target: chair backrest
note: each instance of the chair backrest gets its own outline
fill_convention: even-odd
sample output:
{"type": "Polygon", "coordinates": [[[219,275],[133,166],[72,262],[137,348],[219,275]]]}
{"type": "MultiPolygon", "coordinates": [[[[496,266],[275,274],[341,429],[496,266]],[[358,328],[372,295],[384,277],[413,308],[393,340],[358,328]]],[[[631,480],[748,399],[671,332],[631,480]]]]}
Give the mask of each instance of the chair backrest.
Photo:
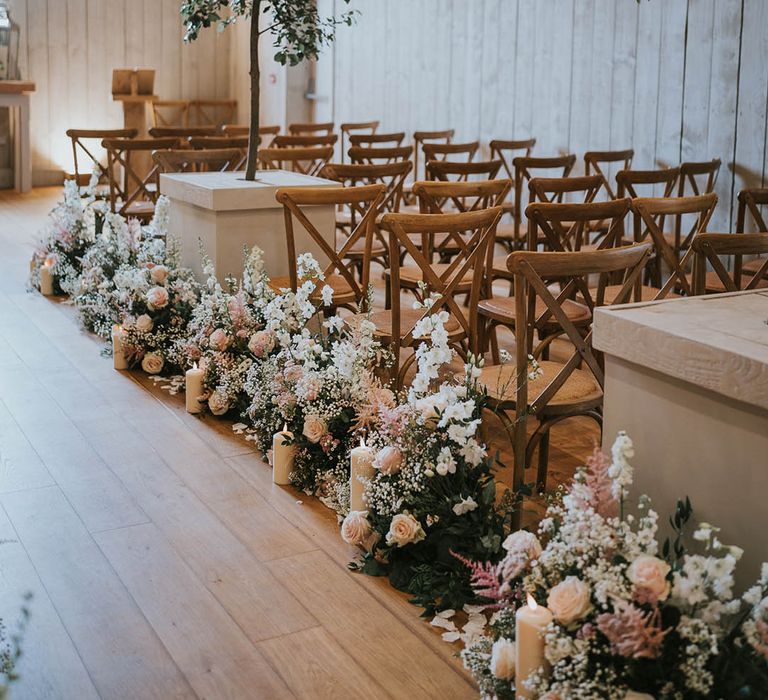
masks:
{"type": "Polygon", "coordinates": [[[217,126],[207,126],[183,127],[164,126],[149,128],[149,135],[154,138],[161,138],[174,137],[187,139],[191,137],[214,136],[218,133],[217,126]]]}
{"type": "Polygon", "coordinates": [[[189,144],[192,149],[200,150],[209,149],[226,149],[235,148],[245,150],[248,148],[249,136],[194,136],[189,139],[189,144]]]}
{"type": "Polygon", "coordinates": [[[275,135],[272,141],[270,147],[275,148],[315,147],[322,146],[334,146],[338,139],[337,134],[317,135],[310,135],[300,134],[298,135],[290,134],[288,135],[275,135]]]}
{"type": "Polygon", "coordinates": [[[497,224],[502,213],[501,206],[487,209],[451,214],[386,214],[382,220],[382,226],[389,231],[389,261],[399,261],[402,249],[411,257],[420,270],[424,286],[422,292],[429,301],[418,315],[408,315],[407,327],[403,326],[404,316],[401,312],[400,274],[399,265],[392,264],[390,268],[390,303],[392,323],[393,351],[397,363],[400,346],[414,345],[414,329],[419,319],[445,309],[459,325],[457,330],[469,337],[478,324],[477,309],[479,300],[484,291],[484,283],[489,256],[488,250],[493,241],[497,224]],[[452,261],[437,273],[423,252],[433,246],[428,243],[419,249],[413,239],[415,234],[421,235],[422,242],[446,231],[455,237],[465,233],[465,242],[452,261]],[[472,279],[468,309],[460,307],[455,298],[460,286],[471,272],[472,279]]]}
{"type": "Polygon", "coordinates": [[[530,139],[511,140],[495,139],[490,141],[489,145],[491,158],[501,160],[505,174],[514,182],[514,177],[513,162],[515,157],[530,157],[532,150],[536,143],[536,138],[528,138],[530,139]]]}
{"type": "Polygon", "coordinates": [[[340,125],[341,143],[341,153],[342,163],[344,161],[347,144],[351,142],[349,140],[352,135],[362,135],[369,136],[374,134],[381,123],[377,120],[365,122],[353,122],[343,123],[340,125]]]}
{"type": "Polygon", "coordinates": [[[139,172],[131,161],[133,153],[144,152],[148,156],[153,151],[165,149],[175,149],[178,145],[179,139],[171,137],[152,139],[104,139],[101,144],[107,152],[107,174],[109,179],[110,205],[112,211],[123,215],[133,202],[146,201],[155,202],[158,195],[158,166],[154,162],[147,173],[139,172]]]}
{"type": "Polygon", "coordinates": [[[158,100],[152,102],[152,121],[153,127],[172,126],[187,126],[189,123],[189,112],[190,102],[187,100],[158,100]]]}
{"type": "Polygon", "coordinates": [[[678,166],[653,170],[641,170],[625,169],[620,171],[616,174],[617,192],[617,197],[628,196],[634,198],[645,196],[651,196],[671,197],[677,184],[680,171],[678,166]],[[640,187],[652,187],[651,191],[647,193],[638,192],[640,187]]]}
{"type": "Polygon", "coordinates": [[[455,133],[454,129],[446,129],[448,130],[426,131],[415,131],[413,134],[413,151],[414,173],[414,179],[423,179],[424,175],[420,172],[419,168],[420,152],[425,144],[430,143],[450,143],[455,133]]]}
{"type": "Polygon", "coordinates": [[[387,145],[394,146],[400,146],[405,138],[405,132],[394,132],[392,133],[353,134],[349,134],[349,143],[351,147],[371,147],[375,145],[382,147],[387,145]]]}
{"type": "MultiPolygon", "coordinates": [[[[375,184],[384,186],[384,194],[379,205],[379,212],[398,212],[402,202],[404,182],[412,167],[412,163],[408,161],[396,161],[391,163],[373,164],[363,164],[329,163],[323,167],[320,176],[335,180],[348,187],[375,184]]],[[[354,211],[351,218],[354,224],[354,211]]]]}
{"type": "MultiPolygon", "coordinates": [[[[516,251],[507,256],[507,265],[515,279],[515,323],[517,374],[517,406],[534,414],[538,413],[549,404],[576,369],[587,366],[600,388],[604,387],[603,355],[592,347],[592,330],[576,326],[569,318],[563,306],[578,293],[590,310],[606,304],[606,287],[620,277],[622,286],[611,303],[625,303],[629,300],[651,250],[650,243],[593,251],[555,252],[516,251]],[[565,335],[574,348],[572,354],[549,379],[537,396],[530,398],[528,392],[529,356],[541,357],[541,351],[551,340],[553,326],[557,335],[565,335]],[[544,303],[537,311],[537,298],[544,303]],[[553,291],[550,284],[557,281],[557,288],[553,291]],[[592,284],[596,277],[598,282],[596,289],[592,284]],[[539,346],[533,346],[535,338],[539,346]]],[[[532,205],[543,210],[568,206],[560,204],[537,203],[532,205]]],[[[601,202],[594,205],[614,204],[601,202]]]]}
{"type": "Polygon", "coordinates": [[[569,177],[577,158],[573,153],[557,156],[548,157],[518,156],[513,161],[514,177],[513,181],[514,195],[514,202],[512,214],[513,220],[513,247],[518,248],[523,246],[522,227],[522,220],[528,193],[527,185],[532,177],[547,174],[552,177],[569,177]]]}
{"type": "Polygon", "coordinates": [[[634,156],[634,149],[624,149],[626,150],[606,151],[588,151],[584,153],[585,174],[590,176],[593,172],[602,178],[604,190],[608,199],[614,199],[618,196],[614,191],[611,185],[611,173],[610,168],[615,166],[619,162],[622,170],[629,170],[634,156]]]}
{"type": "Polygon", "coordinates": [[[265,169],[285,169],[312,176],[318,175],[321,170],[332,159],[334,150],[333,146],[319,146],[321,147],[269,148],[261,149],[258,154],[258,160],[265,169]]]}
{"type": "Polygon", "coordinates": [[[330,134],[333,132],[334,126],[334,122],[327,122],[325,123],[295,123],[289,124],[288,128],[289,134],[302,135],[300,134],[308,135],[321,133],[330,134]]]}
{"type": "Polygon", "coordinates": [[[356,281],[351,262],[343,260],[355,243],[365,236],[367,253],[370,257],[375,219],[385,190],[383,185],[375,184],[357,187],[335,187],[331,188],[299,187],[277,189],[276,199],[284,208],[290,286],[295,292],[299,283],[296,266],[297,258],[294,231],[294,218],[302,226],[327,260],[324,270],[325,277],[338,274],[343,277],[353,292],[358,308],[362,307],[366,298],[369,278],[365,269],[361,281],[356,281]],[[331,205],[335,208],[346,207],[360,214],[359,219],[341,249],[337,251],[334,242],[329,243],[309,219],[301,207],[331,205]]]}
{"type": "Polygon", "coordinates": [[[359,146],[354,146],[349,149],[348,154],[352,163],[365,163],[369,164],[382,163],[388,163],[396,161],[409,161],[413,154],[413,149],[409,146],[383,147],[373,147],[367,148],[359,146]]]}
{"type": "Polygon", "coordinates": [[[83,172],[78,155],[85,155],[91,163],[91,170],[98,168],[104,173],[107,168],[95,153],[96,145],[101,146],[103,139],[131,139],[137,136],[139,130],[132,128],[130,129],[67,129],[66,134],[71,140],[73,155],[73,163],[75,180],[79,184],[86,184],[91,172],[83,172]],[[88,143],[96,140],[97,144],[88,143]]]}
{"type": "Polygon", "coordinates": [[[219,172],[236,170],[242,161],[242,151],[238,149],[208,149],[204,150],[178,149],[179,150],[157,151],[153,152],[152,156],[161,173],[188,172],[210,172],[215,171],[219,172]]]}
{"type": "Polygon", "coordinates": [[[487,161],[461,162],[442,160],[429,160],[425,167],[427,179],[445,181],[469,181],[473,179],[488,180],[496,178],[501,168],[501,161],[497,160],[487,161]]]}
{"type": "Polygon", "coordinates": [[[600,222],[602,230],[598,239],[597,248],[601,250],[618,246],[622,240],[623,222],[630,209],[632,199],[625,198],[620,200],[611,200],[602,202],[566,203],[532,202],[525,210],[535,242],[539,230],[544,234],[546,241],[546,248],[551,251],[578,251],[584,246],[590,243],[590,233],[595,230],[595,223],[600,222]]]}
{"type": "Polygon", "coordinates": [[[713,193],[721,165],[720,158],[716,158],[710,161],[698,162],[684,162],[679,165],[680,175],[678,183],[678,197],[686,196],[688,188],[693,196],[694,195],[713,193]]]}
{"type": "Polygon", "coordinates": [[[768,206],[768,188],[751,188],[741,190],[738,195],[738,204],[736,228],[736,232],[743,233],[747,231],[746,227],[747,223],[747,214],[749,214],[752,224],[756,232],[764,232],[768,231],[768,225],[765,220],[761,207],[768,206]]]}
{"type": "Polygon", "coordinates": [[[656,254],[665,264],[670,274],[655,298],[664,298],[672,291],[679,291],[691,296],[693,292],[692,287],[686,274],[688,264],[693,254],[693,249],[689,246],[680,257],[681,248],[671,244],[664,236],[664,222],[667,217],[678,219],[685,215],[691,215],[696,218],[689,237],[691,245],[696,237],[705,231],[717,203],[717,195],[713,193],[703,195],[672,198],[637,198],[632,200],[632,211],[640,216],[651,237],[656,254]]]}
{"type": "Polygon", "coordinates": [[[480,146],[479,140],[474,142],[458,143],[423,143],[422,150],[426,163],[433,161],[468,162],[472,161],[480,146]]]}
{"type": "Polygon", "coordinates": [[[696,237],[691,246],[695,254],[693,287],[695,294],[704,294],[706,289],[706,264],[709,263],[727,292],[756,289],[761,286],[763,279],[768,273],[768,256],[763,260],[761,265],[754,275],[742,275],[743,255],[757,256],[768,254],[768,232],[729,234],[715,233],[703,233],[696,237]],[[718,256],[734,256],[733,272],[729,273],[718,256]],[[748,280],[745,285],[741,283],[743,279],[748,280]]]}
{"type": "Polygon", "coordinates": [[[213,125],[218,127],[231,122],[235,116],[237,109],[237,100],[191,100],[189,108],[189,123],[200,126],[207,125],[213,125]]]}

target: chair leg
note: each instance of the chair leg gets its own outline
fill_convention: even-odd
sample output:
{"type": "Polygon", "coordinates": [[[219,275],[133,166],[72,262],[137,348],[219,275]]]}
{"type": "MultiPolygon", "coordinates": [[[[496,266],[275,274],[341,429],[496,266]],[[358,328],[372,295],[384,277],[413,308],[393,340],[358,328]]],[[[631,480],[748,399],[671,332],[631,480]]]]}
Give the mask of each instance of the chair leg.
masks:
{"type": "Polygon", "coordinates": [[[498,337],[498,324],[492,323],[491,321],[490,326],[490,330],[489,328],[493,363],[496,365],[500,364],[500,355],[498,337]]]}
{"type": "Polygon", "coordinates": [[[546,483],[548,463],[549,451],[550,432],[548,428],[541,436],[539,443],[538,465],[537,472],[537,489],[539,492],[544,493],[546,488],[546,483]]]}

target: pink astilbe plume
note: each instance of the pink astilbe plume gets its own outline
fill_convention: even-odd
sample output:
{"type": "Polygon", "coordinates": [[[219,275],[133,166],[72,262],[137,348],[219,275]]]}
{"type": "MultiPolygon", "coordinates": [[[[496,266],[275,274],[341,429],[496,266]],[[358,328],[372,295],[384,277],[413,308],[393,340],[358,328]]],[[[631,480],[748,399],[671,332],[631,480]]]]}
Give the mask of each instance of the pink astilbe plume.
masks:
{"type": "Polygon", "coordinates": [[[227,300],[227,308],[234,327],[240,328],[248,324],[250,315],[248,311],[243,291],[239,291],[238,293],[227,300]]]}
{"type": "Polygon", "coordinates": [[[618,503],[612,494],[612,480],[609,475],[610,462],[608,457],[602,453],[599,447],[595,446],[592,454],[586,461],[586,467],[583,484],[585,488],[587,502],[583,505],[592,507],[597,513],[605,517],[612,517],[618,514],[618,503]]]}
{"type": "Polygon", "coordinates": [[[616,601],[614,613],[603,613],[597,617],[597,626],[601,633],[605,635],[611,646],[612,653],[629,658],[642,658],[652,659],[660,657],[662,644],[667,631],[661,629],[660,611],[656,608],[650,612],[645,612],[633,605],[622,601],[616,601]]]}
{"type": "Polygon", "coordinates": [[[392,408],[384,406],[379,406],[379,418],[382,429],[391,437],[395,438],[401,435],[404,429],[408,419],[408,408],[405,404],[392,408]]]}
{"type": "Polygon", "coordinates": [[[478,597],[493,601],[489,608],[502,608],[508,597],[502,590],[502,582],[498,566],[488,562],[475,562],[451,550],[451,555],[464,564],[471,571],[470,584],[473,590],[478,597]]]}

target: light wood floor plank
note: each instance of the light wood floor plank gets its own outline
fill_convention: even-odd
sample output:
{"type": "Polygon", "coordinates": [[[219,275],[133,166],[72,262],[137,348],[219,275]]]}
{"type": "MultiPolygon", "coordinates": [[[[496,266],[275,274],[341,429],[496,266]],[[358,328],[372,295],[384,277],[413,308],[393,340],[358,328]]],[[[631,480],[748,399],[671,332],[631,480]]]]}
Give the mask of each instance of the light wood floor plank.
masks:
{"type": "Polygon", "coordinates": [[[23,433],[4,403],[0,399],[0,493],[54,485],[55,481],[23,433]]]}

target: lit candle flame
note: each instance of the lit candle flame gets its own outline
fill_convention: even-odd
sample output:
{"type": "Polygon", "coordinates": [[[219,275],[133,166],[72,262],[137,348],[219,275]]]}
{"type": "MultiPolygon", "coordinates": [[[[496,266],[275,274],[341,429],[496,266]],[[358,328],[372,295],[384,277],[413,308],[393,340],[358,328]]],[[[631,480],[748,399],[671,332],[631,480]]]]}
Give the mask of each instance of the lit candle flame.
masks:
{"type": "Polygon", "coordinates": [[[527,606],[533,610],[536,610],[538,606],[534,598],[529,594],[527,594],[527,606]]]}
{"type": "Polygon", "coordinates": [[[192,369],[195,370],[199,369],[198,368],[197,362],[194,362],[193,365],[192,369]]]}
{"type": "Polygon", "coordinates": [[[288,431],[287,421],[284,425],[282,432],[287,433],[288,431]]]}
{"type": "Polygon", "coordinates": [[[366,446],[365,442],[364,437],[361,436],[360,441],[360,446],[361,448],[365,448],[366,446]]]}

